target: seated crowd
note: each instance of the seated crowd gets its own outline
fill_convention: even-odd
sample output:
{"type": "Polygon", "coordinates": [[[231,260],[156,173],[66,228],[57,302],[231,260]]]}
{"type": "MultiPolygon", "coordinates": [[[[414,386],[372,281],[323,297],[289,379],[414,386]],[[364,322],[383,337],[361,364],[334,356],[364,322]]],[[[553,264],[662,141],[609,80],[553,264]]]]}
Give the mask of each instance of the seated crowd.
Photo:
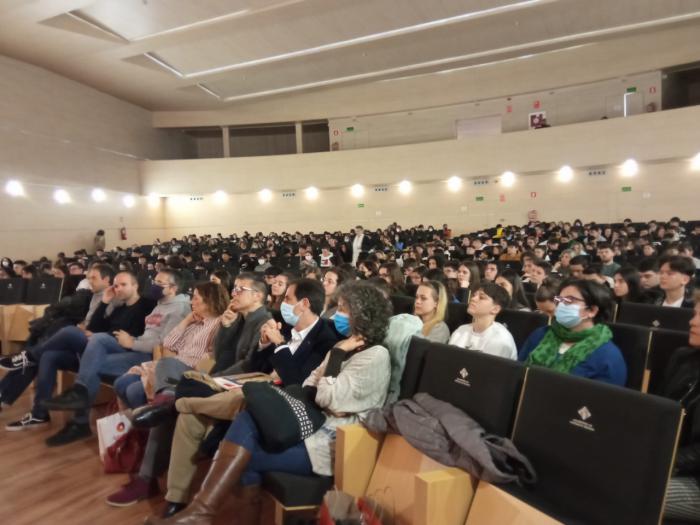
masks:
{"type": "MultiPolygon", "coordinates": [[[[640,302],[675,308],[692,308],[700,239],[700,223],[683,223],[675,217],[668,224],[623,222],[618,224],[542,223],[496,228],[454,237],[447,226],[403,229],[396,224],[371,233],[358,226],[350,233],[190,236],[148,246],[58,256],[56,263],[0,260],[0,278],[74,277],[71,293],[49,309],[21,352],[0,358],[0,367],[8,371],[0,381],[0,403],[13,404],[33,381],[36,389],[31,411],[21,420],[5,423],[6,431],[30,430],[50,425],[50,411],[72,411],[74,417],[45,443],[55,448],[91,436],[90,411],[102,381],[112,381],[121,407],[138,427],[150,429],[139,473],[106,500],[117,508],[160,494],[158,478],[167,472],[166,506],[160,515],[148,517],[147,524],[210,523],[229,497],[234,497],[239,523],[253,523],[259,514],[261,475],[269,471],[332,476],[333,448],[337,426],[361,420],[364,413],[395,400],[402,364],[393,342],[415,336],[620,386],[627,382],[627,366],[608,325],[621,303],[640,302]],[[178,395],[195,375],[205,382],[253,372],[266,374],[279,385],[296,385],[328,415],[319,431],[280,453],[268,451],[238,391],[186,396],[178,395]],[[550,324],[532,332],[519,349],[509,329],[495,319],[507,310],[540,312],[550,317],[550,324]],[[192,486],[201,451],[208,451],[215,458],[196,495],[192,486]],[[452,303],[463,304],[471,321],[450,331],[446,312],[452,303]],[[392,297],[412,296],[414,316],[392,315],[392,297]],[[72,387],[54,396],[57,373],[68,369],[78,374],[72,387]]],[[[674,510],[671,497],[666,513],[700,521],[700,487],[693,476],[700,472],[700,461],[690,454],[677,490],[692,495],[692,510],[674,510]]],[[[690,329],[689,346],[700,347],[700,306],[696,306],[690,329]]],[[[700,444],[684,434],[682,445],[690,448],[700,444]]]]}

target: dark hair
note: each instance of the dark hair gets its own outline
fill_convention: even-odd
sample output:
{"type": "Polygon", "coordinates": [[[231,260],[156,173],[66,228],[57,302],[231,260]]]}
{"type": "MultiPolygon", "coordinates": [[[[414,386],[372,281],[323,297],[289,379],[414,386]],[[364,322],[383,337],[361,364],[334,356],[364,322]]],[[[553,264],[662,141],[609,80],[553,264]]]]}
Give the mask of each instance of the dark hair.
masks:
{"type": "Polygon", "coordinates": [[[213,276],[217,277],[220,281],[220,283],[226,290],[230,291],[232,287],[233,279],[232,275],[227,270],[219,268],[210,273],[210,277],[213,276]]]}
{"type": "Polygon", "coordinates": [[[115,276],[115,272],[112,266],[102,263],[94,263],[90,269],[97,271],[102,279],[109,277],[109,283],[112,284],[115,276]]]}
{"type": "Polygon", "coordinates": [[[404,286],[405,280],[401,269],[397,263],[392,260],[381,265],[379,269],[383,269],[387,270],[389,279],[389,284],[393,294],[401,294],[405,292],[404,286]]]}
{"type": "Polygon", "coordinates": [[[463,260],[459,262],[459,266],[464,266],[469,269],[470,275],[469,290],[472,292],[476,290],[479,286],[481,281],[481,271],[478,265],[474,261],[468,260],[463,260]]]}
{"type": "Polygon", "coordinates": [[[598,242],[596,246],[597,250],[606,249],[612,249],[612,246],[607,242],[598,242]]]}
{"type": "Polygon", "coordinates": [[[580,265],[584,267],[584,268],[589,264],[589,260],[588,256],[584,255],[577,255],[570,260],[569,265],[569,266],[574,265],[580,265]]]}
{"type": "Polygon", "coordinates": [[[498,275],[507,280],[511,285],[513,291],[510,302],[509,307],[515,309],[529,308],[529,302],[525,293],[519,274],[514,269],[506,268],[498,275]]]}
{"type": "Polygon", "coordinates": [[[264,271],[264,275],[266,276],[270,276],[275,277],[285,272],[278,266],[270,266],[264,271]]]}
{"type": "Polygon", "coordinates": [[[534,259],[531,264],[544,270],[545,274],[548,275],[550,274],[552,269],[552,265],[548,262],[542,259],[534,259]]]}
{"type": "Polygon", "coordinates": [[[553,301],[558,292],[559,288],[561,284],[561,280],[552,276],[548,276],[542,283],[535,293],[535,301],[539,302],[548,301],[553,301]]]}
{"type": "Polygon", "coordinates": [[[558,291],[559,295],[565,287],[571,286],[575,287],[580,292],[585,303],[588,308],[595,306],[599,308],[594,320],[595,323],[605,322],[612,319],[613,305],[612,291],[606,286],[591,280],[579,279],[567,279],[561,283],[558,291]]]}
{"type": "Polygon", "coordinates": [[[638,265],[638,269],[640,273],[651,271],[654,272],[659,272],[659,260],[655,257],[645,257],[639,261],[638,265]]]}
{"type": "Polygon", "coordinates": [[[689,258],[682,256],[677,255],[673,256],[668,256],[662,257],[659,261],[659,267],[667,264],[672,271],[681,273],[693,278],[695,274],[695,266],[693,261],[689,258]]]}
{"type": "Polygon", "coordinates": [[[176,294],[181,292],[183,287],[183,279],[181,274],[176,270],[168,268],[165,268],[158,272],[163,274],[168,275],[173,285],[176,289],[176,294]]]}
{"type": "Polygon", "coordinates": [[[128,275],[133,283],[135,283],[138,287],[138,278],[136,274],[133,271],[129,270],[120,270],[122,271],[118,271],[115,275],[115,277],[122,274],[128,275]]]}
{"type": "Polygon", "coordinates": [[[483,282],[476,291],[483,291],[486,295],[492,299],[494,303],[498,305],[501,309],[508,308],[511,299],[507,291],[502,287],[492,282],[483,282]]]}
{"type": "Polygon", "coordinates": [[[339,291],[339,298],[343,300],[349,312],[349,316],[352,333],[363,337],[368,346],[381,344],[385,338],[392,310],[391,302],[386,298],[378,288],[369,283],[354,281],[342,285],[339,291]]]}
{"type": "Polygon", "coordinates": [[[306,278],[291,281],[288,285],[288,288],[294,285],[294,294],[297,300],[308,299],[311,311],[318,316],[323,312],[325,299],[325,292],[323,286],[319,280],[306,278]]]}
{"type": "Polygon", "coordinates": [[[229,292],[221,284],[208,281],[196,284],[195,289],[214,316],[221,316],[226,310],[230,300],[229,292]]]}
{"type": "Polygon", "coordinates": [[[639,271],[634,267],[630,265],[626,265],[616,270],[615,275],[619,274],[626,283],[628,288],[628,293],[622,299],[627,301],[636,302],[640,301],[642,293],[641,288],[639,271]]]}

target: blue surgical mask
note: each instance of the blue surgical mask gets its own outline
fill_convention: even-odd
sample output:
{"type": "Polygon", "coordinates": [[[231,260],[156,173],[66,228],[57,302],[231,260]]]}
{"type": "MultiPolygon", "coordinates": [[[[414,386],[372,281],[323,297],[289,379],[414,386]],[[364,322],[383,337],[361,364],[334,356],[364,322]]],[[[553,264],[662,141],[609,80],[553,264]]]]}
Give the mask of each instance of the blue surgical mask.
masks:
{"type": "Polygon", "coordinates": [[[350,335],[351,331],[349,317],[347,314],[336,312],[333,317],[333,321],[336,329],[339,333],[347,337],[350,335]]]}
{"type": "Polygon", "coordinates": [[[575,304],[569,304],[559,303],[555,309],[555,318],[558,323],[565,327],[570,329],[576,326],[582,322],[580,315],[580,306],[575,304]]]}
{"type": "Polygon", "coordinates": [[[294,307],[297,305],[291,305],[283,301],[280,306],[280,310],[282,317],[287,324],[291,326],[295,326],[299,320],[300,316],[293,313],[294,307]]]}

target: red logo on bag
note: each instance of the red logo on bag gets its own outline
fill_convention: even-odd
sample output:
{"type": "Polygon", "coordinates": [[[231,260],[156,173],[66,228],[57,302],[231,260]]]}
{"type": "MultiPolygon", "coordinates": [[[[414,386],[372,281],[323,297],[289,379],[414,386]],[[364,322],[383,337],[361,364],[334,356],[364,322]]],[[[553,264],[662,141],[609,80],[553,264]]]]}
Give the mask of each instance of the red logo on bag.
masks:
{"type": "Polygon", "coordinates": [[[124,422],[119,422],[116,427],[117,432],[124,432],[125,428],[125,426],[124,422]]]}

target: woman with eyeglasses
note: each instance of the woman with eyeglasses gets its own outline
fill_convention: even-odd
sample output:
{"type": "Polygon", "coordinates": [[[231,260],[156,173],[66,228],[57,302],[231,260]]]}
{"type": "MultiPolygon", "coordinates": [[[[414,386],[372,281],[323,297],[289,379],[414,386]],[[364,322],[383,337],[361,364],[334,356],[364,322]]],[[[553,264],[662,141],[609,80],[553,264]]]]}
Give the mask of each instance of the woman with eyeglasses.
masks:
{"type": "Polygon", "coordinates": [[[611,318],[613,303],[610,291],[604,286],[592,281],[582,280],[568,280],[563,282],[554,300],[556,307],[551,326],[539,328],[529,336],[519,354],[519,359],[528,365],[541,366],[562,372],[622,386],[627,382],[627,367],[619,349],[612,341],[612,331],[603,323],[611,318]]]}
{"type": "Polygon", "coordinates": [[[346,271],[339,267],[330,267],[325,273],[322,280],[325,294],[324,308],[321,314],[321,318],[326,319],[331,319],[337,310],[337,304],[336,293],[339,287],[343,282],[347,281],[350,277],[346,271]]]}

